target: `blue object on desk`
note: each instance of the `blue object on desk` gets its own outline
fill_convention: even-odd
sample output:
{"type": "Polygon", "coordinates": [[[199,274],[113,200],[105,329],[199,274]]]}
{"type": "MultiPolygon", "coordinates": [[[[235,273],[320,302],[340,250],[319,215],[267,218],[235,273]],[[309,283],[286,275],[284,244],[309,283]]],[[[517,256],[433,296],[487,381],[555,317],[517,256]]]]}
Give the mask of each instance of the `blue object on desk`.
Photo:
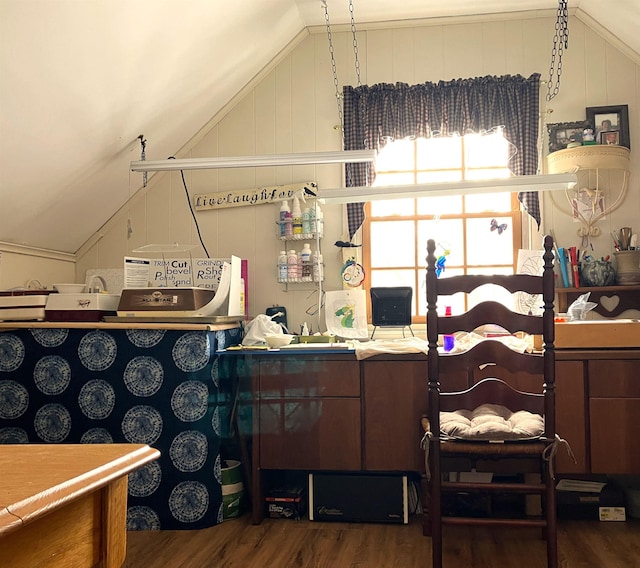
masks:
{"type": "Polygon", "coordinates": [[[567,268],[567,254],[565,248],[561,247],[558,247],[559,258],[557,260],[560,266],[562,279],[564,288],[568,288],[571,287],[569,281],[568,273],[567,268]]]}

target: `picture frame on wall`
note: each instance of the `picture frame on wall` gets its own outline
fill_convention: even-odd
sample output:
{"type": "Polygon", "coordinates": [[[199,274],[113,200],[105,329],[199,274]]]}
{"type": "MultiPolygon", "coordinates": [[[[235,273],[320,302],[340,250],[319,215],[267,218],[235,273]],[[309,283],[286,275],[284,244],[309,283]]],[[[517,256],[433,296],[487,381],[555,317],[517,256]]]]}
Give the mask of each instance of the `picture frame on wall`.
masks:
{"type": "Polygon", "coordinates": [[[626,147],[630,149],[629,120],[628,113],[628,105],[586,107],[586,114],[587,120],[594,131],[597,143],[602,144],[615,144],[626,147]]]}
{"type": "Polygon", "coordinates": [[[547,124],[547,128],[549,141],[549,153],[564,149],[572,142],[582,144],[583,137],[583,133],[585,129],[591,128],[589,121],[585,120],[584,121],[555,123],[551,123],[547,124]]]}

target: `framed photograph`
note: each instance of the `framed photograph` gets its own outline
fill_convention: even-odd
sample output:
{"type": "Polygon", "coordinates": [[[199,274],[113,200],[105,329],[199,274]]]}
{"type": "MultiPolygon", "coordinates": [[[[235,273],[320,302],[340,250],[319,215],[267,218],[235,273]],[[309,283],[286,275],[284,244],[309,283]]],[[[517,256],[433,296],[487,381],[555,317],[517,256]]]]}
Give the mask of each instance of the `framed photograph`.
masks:
{"type": "Polygon", "coordinates": [[[599,138],[598,143],[606,145],[620,145],[620,131],[615,130],[611,130],[605,131],[604,130],[599,133],[599,138]]]}
{"type": "Polygon", "coordinates": [[[630,148],[629,122],[628,113],[628,105],[619,105],[617,106],[610,106],[590,107],[586,108],[586,116],[589,123],[594,130],[595,138],[598,143],[603,144],[616,144],[630,148]],[[610,134],[615,131],[617,135],[610,134]],[[612,141],[617,139],[617,142],[612,141]]]}
{"type": "Polygon", "coordinates": [[[547,128],[549,140],[549,153],[567,148],[568,143],[575,142],[582,143],[583,131],[591,127],[589,121],[580,121],[578,122],[569,122],[563,123],[547,124],[547,128]]]}

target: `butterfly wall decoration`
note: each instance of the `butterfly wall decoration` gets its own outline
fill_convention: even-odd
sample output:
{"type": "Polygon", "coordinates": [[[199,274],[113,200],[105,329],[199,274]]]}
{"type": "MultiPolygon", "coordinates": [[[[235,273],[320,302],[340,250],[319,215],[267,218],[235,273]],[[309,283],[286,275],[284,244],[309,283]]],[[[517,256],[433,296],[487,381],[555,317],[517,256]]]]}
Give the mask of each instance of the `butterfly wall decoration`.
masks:
{"type": "Polygon", "coordinates": [[[507,228],[508,225],[506,223],[498,224],[495,218],[491,220],[491,224],[490,229],[492,231],[497,231],[499,235],[503,233],[507,228]]]}

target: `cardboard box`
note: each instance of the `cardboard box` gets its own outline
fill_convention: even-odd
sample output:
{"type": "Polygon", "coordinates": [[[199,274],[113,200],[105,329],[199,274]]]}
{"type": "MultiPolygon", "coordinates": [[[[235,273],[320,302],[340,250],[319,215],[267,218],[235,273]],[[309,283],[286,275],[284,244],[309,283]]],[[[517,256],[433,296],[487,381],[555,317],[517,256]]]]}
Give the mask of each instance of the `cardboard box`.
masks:
{"type": "Polygon", "coordinates": [[[555,322],[555,348],[596,348],[611,347],[615,348],[634,347],[640,347],[640,320],[624,319],[616,320],[596,320],[592,321],[560,322],[555,322]]]}
{"type": "Polygon", "coordinates": [[[616,484],[609,481],[602,477],[595,477],[588,479],[563,479],[558,482],[556,495],[558,518],[609,521],[626,521],[624,490],[616,484]]]}
{"type": "Polygon", "coordinates": [[[299,487],[288,487],[284,488],[277,488],[271,489],[265,497],[268,518],[282,518],[299,520],[305,515],[305,503],[303,495],[303,488],[299,487]]]}

